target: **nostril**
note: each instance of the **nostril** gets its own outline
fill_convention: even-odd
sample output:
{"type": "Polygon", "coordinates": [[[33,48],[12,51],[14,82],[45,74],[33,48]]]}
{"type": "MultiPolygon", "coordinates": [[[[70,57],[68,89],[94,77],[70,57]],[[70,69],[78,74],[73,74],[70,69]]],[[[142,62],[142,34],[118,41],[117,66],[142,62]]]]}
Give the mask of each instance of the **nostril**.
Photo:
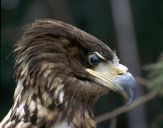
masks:
{"type": "Polygon", "coordinates": [[[128,68],[125,66],[121,64],[120,63],[117,67],[117,74],[119,75],[123,75],[128,72],[128,68]]]}
{"type": "Polygon", "coordinates": [[[125,75],[123,74],[130,72],[127,70],[121,70],[123,71],[119,71],[118,75],[125,75]]]}
{"type": "Polygon", "coordinates": [[[118,73],[118,75],[123,75],[125,73],[118,73]]]}

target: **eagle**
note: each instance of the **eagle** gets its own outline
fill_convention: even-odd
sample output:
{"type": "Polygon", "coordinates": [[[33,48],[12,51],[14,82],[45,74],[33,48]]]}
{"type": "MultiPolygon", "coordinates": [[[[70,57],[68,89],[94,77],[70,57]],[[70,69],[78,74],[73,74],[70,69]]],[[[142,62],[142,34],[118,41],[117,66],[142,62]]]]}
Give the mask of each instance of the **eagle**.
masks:
{"type": "Polygon", "coordinates": [[[107,94],[111,90],[121,95],[127,100],[127,103],[131,103],[135,96],[136,81],[131,73],[129,72],[127,67],[119,63],[119,60],[115,52],[110,49],[107,45],[95,37],[83,31],[76,27],[58,20],[46,19],[35,20],[35,21],[29,25],[26,26],[22,37],[16,43],[14,47],[15,59],[15,78],[17,85],[14,94],[14,103],[5,118],[1,121],[0,126],[2,128],[95,128],[96,126],[95,119],[93,113],[93,107],[96,101],[103,95],[107,94]]]}

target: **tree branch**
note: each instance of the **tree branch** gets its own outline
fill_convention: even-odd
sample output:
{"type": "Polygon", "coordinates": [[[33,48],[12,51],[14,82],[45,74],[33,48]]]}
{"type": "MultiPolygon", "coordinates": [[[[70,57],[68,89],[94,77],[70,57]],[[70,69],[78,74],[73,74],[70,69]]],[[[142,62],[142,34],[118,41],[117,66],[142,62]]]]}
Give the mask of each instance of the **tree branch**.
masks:
{"type": "Polygon", "coordinates": [[[149,101],[157,96],[157,93],[155,92],[149,92],[149,93],[143,96],[136,100],[131,104],[127,106],[128,105],[125,105],[116,109],[112,111],[101,115],[97,117],[96,116],[96,120],[95,118],[97,124],[109,119],[113,118],[125,112],[127,112],[142,104],[144,104],[144,103],[149,101]]]}

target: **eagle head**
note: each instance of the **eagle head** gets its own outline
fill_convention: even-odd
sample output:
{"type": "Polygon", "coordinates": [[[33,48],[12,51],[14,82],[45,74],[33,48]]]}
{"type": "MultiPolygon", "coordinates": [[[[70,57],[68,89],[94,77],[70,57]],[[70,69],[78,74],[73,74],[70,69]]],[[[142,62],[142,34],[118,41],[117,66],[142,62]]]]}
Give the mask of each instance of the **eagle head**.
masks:
{"type": "Polygon", "coordinates": [[[135,89],[136,83],[134,77],[128,71],[127,67],[119,63],[119,60],[115,53],[106,45],[104,43],[93,36],[75,27],[60,21],[47,19],[45,20],[38,20],[27,26],[21,39],[16,43],[15,48],[16,57],[15,68],[15,73],[17,85],[14,95],[14,102],[13,106],[5,120],[3,121],[6,126],[14,126],[45,127],[66,128],[95,127],[92,111],[92,107],[97,99],[101,96],[105,94],[110,90],[114,91],[122,95],[130,104],[135,96],[135,89]]]}

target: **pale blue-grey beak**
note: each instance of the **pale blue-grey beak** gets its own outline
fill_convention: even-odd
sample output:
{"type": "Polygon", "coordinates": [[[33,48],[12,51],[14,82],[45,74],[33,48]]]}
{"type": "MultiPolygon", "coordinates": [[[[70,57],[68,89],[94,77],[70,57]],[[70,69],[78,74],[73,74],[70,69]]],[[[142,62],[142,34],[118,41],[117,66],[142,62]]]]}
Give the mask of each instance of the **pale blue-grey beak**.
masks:
{"type": "Polygon", "coordinates": [[[113,80],[113,82],[115,85],[119,85],[122,89],[123,90],[114,90],[116,91],[124,97],[125,97],[126,100],[127,98],[127,104],[133,103],[132,102],[136,97],[136,84],[137,86],[135,78],[133,77],[131,73],[126,73],[122,75],[121,75],[113,80]]]}

